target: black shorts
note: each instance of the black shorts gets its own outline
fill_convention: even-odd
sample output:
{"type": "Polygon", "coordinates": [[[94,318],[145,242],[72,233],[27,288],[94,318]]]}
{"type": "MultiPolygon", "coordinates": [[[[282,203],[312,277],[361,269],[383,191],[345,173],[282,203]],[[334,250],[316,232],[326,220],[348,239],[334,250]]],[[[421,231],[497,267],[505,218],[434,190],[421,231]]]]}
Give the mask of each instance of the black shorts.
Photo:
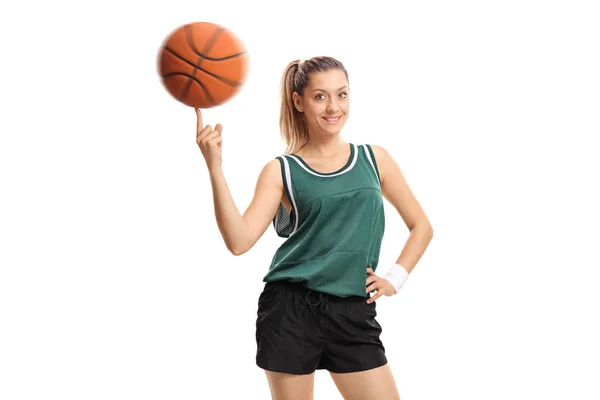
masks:
{"type": "Polygon", "coordinates": [[[367,297],[355,296],[343,298],[307,289],[301,285],[285,281],[267,282],[259,298],[256,325],[256,339],[257,345],[256,364],[265,370],[295,374],[309,374],[318,369],[324,369],[336,373],[344,373],[362,371],[378,367],[387,363],[384,347],[379,337],[382,329],[376,319],[376,302],[366,304],[367,297]]]}

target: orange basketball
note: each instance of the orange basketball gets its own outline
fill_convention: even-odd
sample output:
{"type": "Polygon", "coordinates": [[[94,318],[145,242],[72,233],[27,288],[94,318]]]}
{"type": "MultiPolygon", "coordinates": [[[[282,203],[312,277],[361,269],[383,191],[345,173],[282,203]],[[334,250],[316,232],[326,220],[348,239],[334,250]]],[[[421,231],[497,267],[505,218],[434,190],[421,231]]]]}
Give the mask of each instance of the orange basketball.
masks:
{"type": "Polygon", "coordinates": [[[242,42],[228,29],[213,23],[205,22],[196,22],[181,26],[172,32],[164,41],[158,57],[158,69],[164,86],[175,99],[191,107],[198,108],[209,108],[220,105],[231,99],[241,88],[245,81],[248,70],[248,54],[242,42]]]}

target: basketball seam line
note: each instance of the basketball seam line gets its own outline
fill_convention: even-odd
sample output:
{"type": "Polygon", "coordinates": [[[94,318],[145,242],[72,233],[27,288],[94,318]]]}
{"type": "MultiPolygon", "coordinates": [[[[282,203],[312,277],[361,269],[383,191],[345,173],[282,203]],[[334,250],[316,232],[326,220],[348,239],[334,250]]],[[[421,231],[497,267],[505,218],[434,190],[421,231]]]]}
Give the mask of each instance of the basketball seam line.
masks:
{"type": "Polygon", "coordinates": [[[206,92],[207,90],[203,84],[199,79],[192,75],[184,72],[174,72],[172,73],[164,74],[163,79],[166,79],[172,76],[181,75],[185,76],[189,78],[199,84],[202,89],[206,92]]]}
{"type": "MultiPolygon", "coordinates": [[[[193,81],[195,81],[195,74],[202,62],[204,58],[200,58],[194,66],[194,70],[184,89],[181,94],[181,100],[185,99],[189,93],[189,90],[193,81]]],[[[203,52],[208,53],[218,38],[222,33],[225,29],[222,27],[218,27],[213,33],[211,37],[207,42],[204,47],[203,52]]],[[[192,25],[186,25],[185,30],[185,38],[188,44],[194,53],[198,53],[197,49],[193,40],[192,31],[192,25]]],[[[202,85],[201,86],[211,106],[215,106],[215,102],[207,88],[202,85]]]]}
{"type": "MultiPolygon", "coordinates": [[[[223,82],[224,83],[229,85],[233,87],[237,87],[241,85],[241,83],[232,81],[215,74],[210,72],[199,66],[198,65],[197,69],[223,82]]],[[[171,49],[165,46],[164,49],[172,54],[189,65],[195,67],[197,66],[193,63],[184,58],[171,49]]]]}

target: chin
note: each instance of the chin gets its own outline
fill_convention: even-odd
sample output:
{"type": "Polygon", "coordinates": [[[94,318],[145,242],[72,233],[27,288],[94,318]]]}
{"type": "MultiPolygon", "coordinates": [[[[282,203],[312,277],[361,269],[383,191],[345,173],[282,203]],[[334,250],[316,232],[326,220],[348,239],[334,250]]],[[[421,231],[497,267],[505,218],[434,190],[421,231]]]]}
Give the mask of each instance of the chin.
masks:
{"type": "Polygon", "coordinates": [[[337,134],[341,132],[344,126],[344,124],[339,124],[341,125],[329,126],[325,126],[324,129],[325,131],[333,134],[337,134]]]}

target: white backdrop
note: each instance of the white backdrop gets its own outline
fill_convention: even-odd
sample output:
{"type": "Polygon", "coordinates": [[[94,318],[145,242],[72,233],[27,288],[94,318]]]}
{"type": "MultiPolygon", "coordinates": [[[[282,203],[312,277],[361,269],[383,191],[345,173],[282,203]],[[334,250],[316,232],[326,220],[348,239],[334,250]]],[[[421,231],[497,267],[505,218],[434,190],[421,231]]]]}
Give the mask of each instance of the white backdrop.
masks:
{"type": "MultiPolygon", "coordinates": [[[[258,174],[264,165],[285,150],[278,131],[279,83],[284,67],[293,59],[329,54],[344,62],[351,77],[351,113],[342,137],[349,142],[378,144],[390,151],[434,226],[434,239],[398,296],[378,299],[378,320],[383,328],[382,338],[402,400],[599,399],[600,366],[598,311],[600,300],[598,145],[592,145],[600,133],[599,14],[592,1],[443,1],[350,3],[345,1],[245,2],[172,1],[168,2],[57,2],[7,3],[0,12],[2,60],[0,243],[0,399],[270,399],[265,373],[254,364],[256,306],[273,253],[282,242],[271,226],[253,249],[238,258],[228,253],[216,225],[207,168],[195,141],[195,112],[174,100],[161,85],[155,63],[161,42],[173,29],[187,22],[208,21],[226,26],[243,40],[250,54],[250,72],[244,89],[226,105],[204,112],[205,124],[223,123],[223,168],[237,206],[242,214],[251,200],[258,174]]],[[[383,275],[399,255],[409,232],[394,208],[386,202],[386,228],[378,274],[383,275]]],[[[315,399],[342,399],[326,371],[316,372],[315,399]]]]}

